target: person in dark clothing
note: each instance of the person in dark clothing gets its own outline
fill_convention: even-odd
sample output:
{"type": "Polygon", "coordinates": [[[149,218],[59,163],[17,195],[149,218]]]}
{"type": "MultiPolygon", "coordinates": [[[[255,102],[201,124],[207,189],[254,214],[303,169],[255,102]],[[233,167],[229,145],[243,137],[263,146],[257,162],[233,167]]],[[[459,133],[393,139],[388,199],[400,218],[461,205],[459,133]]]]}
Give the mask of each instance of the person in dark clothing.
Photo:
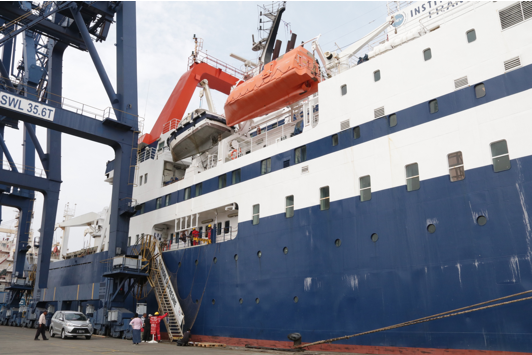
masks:
{"type": "Polygon", "coordinates": [[[144,328],[143,337],[143,342],[147,342],[150,341],[151,329],[150,319],[151,315],[149,317],[145,312],[143,316],[144,317],[144,321],[143,330],[144,328]]]}
{"type": "Polygon", "coordinates": [[[176,343],[177,346],[187,346],[190,340],[190,338],[191,334],[190,329],[186,329],[188,330],[183,334],[183,338],[178,340],[176,343]]]}

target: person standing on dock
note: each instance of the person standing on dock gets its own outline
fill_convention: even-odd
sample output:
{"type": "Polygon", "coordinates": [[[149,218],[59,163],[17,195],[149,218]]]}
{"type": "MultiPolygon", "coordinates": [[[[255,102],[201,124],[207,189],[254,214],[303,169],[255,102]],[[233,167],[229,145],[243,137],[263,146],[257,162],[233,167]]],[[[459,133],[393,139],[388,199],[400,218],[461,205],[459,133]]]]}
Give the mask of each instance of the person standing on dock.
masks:
{"type": "Polygon", "coordinates": [[[148,317],[146,313],[144,313],[144,327],[143,338],[143,342],[147,342],[150,341],[151,328],[150,324],[150,320],[152,316],[150,313],[148,317]]]}
{"type": "Polygon", "coordinates": [[[150,317],[151,329],[151,334],[154,336],[153,340],[159,342],[161,338],[160,335],[160,321],[168,315],[168,313],[163,314],[165,315],[159,316],[159,312],[155,312],[154,316],[150,317]]]}
{"type": "Polygon", "coordinates": [[[137,345],[141,342],[140,333],[142,326],[142,321],[139,317],[137,312],[135,315],[133,319],[129,323],[132,327],[132,332],[133,336],[132,341],[133,339],[133,345],[137,345]]]}
{"type": "Polygon", "coordinates": [[[45,311],[41,313],[40,318],[39,316],[37,331],[34,340],[39,340],[39,336],[41,333],[43,340],[48,340],[48,337],[47,339],[45,334],[46,326],[46,318],[47,312],[45,309],[45,311]]]}

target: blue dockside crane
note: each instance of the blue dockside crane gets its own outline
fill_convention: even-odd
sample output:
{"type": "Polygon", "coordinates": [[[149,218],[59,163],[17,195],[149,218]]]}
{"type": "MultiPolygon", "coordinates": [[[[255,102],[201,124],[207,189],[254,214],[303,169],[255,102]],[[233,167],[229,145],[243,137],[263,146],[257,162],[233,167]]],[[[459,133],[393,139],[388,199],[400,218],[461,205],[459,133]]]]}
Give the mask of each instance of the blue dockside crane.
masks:
{"type": "MultiPolygon", "coordinates": [[[[61,182],[61,135],[68,134],[111,146],[115,152],[109,239],[108,258],[125,255],[127,248],[129,219],[135,213],[132,198],[139,128],[137,84],[136,37],[136,8],[134,2],[47,1],[37,4],[28,1],[0,2],[0,45],[3,49],[0,65],[0,205],[19,209],[19,225],[11,285],[7,287],[0,313],[0,324],[34,326],[41,312],[48,308],[50,318],[54,311],[64,309],[84,296],[78,287],[77,298],[45,297],[48,280],[53,236],[61,182]],[[62,80],[63,54],[68,47],[75,50],[88,51],[111,104],[111,109],[103,113],[100,120],[68,109],[63,105],[62,80]],[[36,269],[31,281],[27,268],[26,255],[30,244],[28,239],[36,191],[42,193],[44,198],[41,227],[40,250],[36,269]],[[105,41],[111,27],[116,21],[116,92],[99,57],[95,43],[105,41]],[[6,129],[23,129],[23,162],[18,165],[14,160],[3,137],[6,129]],[[40,143],[35,133],[38,126],[46,129],[47,137],[46,148],[40,143]],[[15,52],[22,51],[22,60],[15,65],[15,52]],[[35,169],[36,154],[44,169],[35,169]],[[29,304],[23,304],[30,294],[29,304]]],[[[119,325],[108,320],[108,313],[113,310],[113,317],[126,318],[132,313],[130,304],[126,304],[123,289],[129,294],[136,281],[146,276],[141,272],[122,267],[119,273],[111,273],[104,285],[104,298],[86,303],[89,316],[98,321],[99,333],[124,334],[113,330],[119,325]]]]}

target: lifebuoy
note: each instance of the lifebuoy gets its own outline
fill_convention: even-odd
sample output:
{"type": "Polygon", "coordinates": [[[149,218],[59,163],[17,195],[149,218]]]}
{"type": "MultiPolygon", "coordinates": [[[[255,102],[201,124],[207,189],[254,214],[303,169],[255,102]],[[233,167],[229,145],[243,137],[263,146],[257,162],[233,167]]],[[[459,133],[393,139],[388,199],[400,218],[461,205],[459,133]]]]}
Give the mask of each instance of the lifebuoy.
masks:
{"type": "Polygon", "coordinates": [[[238,155],[238,153],[236,149],[234,149],[231,153],[231,160],[233,160],[237,159],[238,155]]]}

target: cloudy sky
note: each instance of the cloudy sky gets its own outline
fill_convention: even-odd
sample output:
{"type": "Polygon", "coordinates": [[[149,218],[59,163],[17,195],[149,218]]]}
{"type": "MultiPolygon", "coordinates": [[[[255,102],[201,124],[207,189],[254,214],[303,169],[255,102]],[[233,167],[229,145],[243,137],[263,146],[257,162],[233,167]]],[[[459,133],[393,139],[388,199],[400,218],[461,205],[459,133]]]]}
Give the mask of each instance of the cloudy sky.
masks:
{"type": "MultiPolygon", "coordinates": [[[[260,2],[137,2],[138,99],[139,115],[145,117],[144,132],[149,132],[178,80],[187,69],[188,58],[194,47],[193,34],[204,40],[203,50],[214,57],[238,68],[243,64],[228,56],[233,52],[249,59],[256,59],[259,53],[251,51],[253,33],[258,39],[257,28],[260,2]]],[[[288,2],[277,38],[283,41],[282,54],[290,36],[289,30],[298,35],[296,43],[300,43],[321,34],[320,43],[324,51],[343,47],[359,39],[384,22],[387,14],[385,2],[328,2],[288,2]]],[[[57,216],[57,222],[62,221],[65,205],[76,206],[76,215],[100,211],[110,203],[111,186],[104,182],[105,162],[114,159],[114,153],[110,147],[63,134],[62,153],[62,185],[57,216]]],[[[68,48],[64,56],[64,74],[63,93],[64,97],[98,108],[104,109],[111,106],[88,53],[68,48]]],[[[106,42],[95,44],[112,82],[116,76],[115,47],[116,27],[112,27],[106,42]]],[[[22,129],[18,131],[6,128],[5,140],[16,163],[22,163],[22,129]]],[[[83,228],[72,229],[69,252],[83,247],[83,228]]],[[[40,228],[42,208],[42,196],[37,194],[33,228],[35,232],[40,228]]],[[[13,225],[16,213],[14,209],[3,207],[2,212],[2,226],[13,225]]],[[[222,113],[226,95],[213,93],[217,112],[222,113]]],[[[199,107],[199,98],[196,94],[190,103],[188,111],[199,107]]],[[[45,147],[46,136],[44,128],[37,128],[41,143],[45,147]]],[[[61,234],[56,231],[56,238],[61,234]]]]}

